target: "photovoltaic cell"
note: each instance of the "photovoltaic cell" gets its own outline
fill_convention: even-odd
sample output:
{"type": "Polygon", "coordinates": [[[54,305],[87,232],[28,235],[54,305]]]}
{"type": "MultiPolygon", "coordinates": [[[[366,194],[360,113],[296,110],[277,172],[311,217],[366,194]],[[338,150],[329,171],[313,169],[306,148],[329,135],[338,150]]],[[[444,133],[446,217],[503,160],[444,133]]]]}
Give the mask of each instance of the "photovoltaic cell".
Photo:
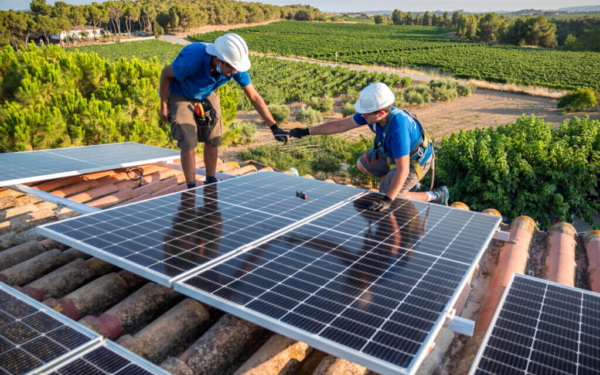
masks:
{"type": "Polygon", "coordinates": [[[0,154],[0,187],[22,183],[40,181],[55,178],[71,176],[123,167],[177,159],[181,156],[179,151],[140,144],[127,142],[127,143],[110,144],[24,152],[6,153],[0,154]]]}
{"type": "Polygon", "coordinates": [[[507,287],[471,370],[470,375],[509,374],[564,374],[583,375],[600,374],[600,294],[594,293],[531,277],[513,274],[512,280],[507,287]]]}
{"type": "Polygon", "coordinates": [[[0,374],[10,374],[19,375],[59,360],[100,340],[100,336],[92,332],[79,327],[76,323],[70,324],[68,320],[44,306],[0,282],[0,374]]]}
{"type": "Polygon", "coordinates": [[[104,374],[123,375],[168,375],[170,374],[142,358],[130,352],[111,341],[107,340],[100,345],[89,349],[77,356],[57,365],[45,373],[55,375],[87,375],[91,374],[100,375],[104,374]]]}
{"type": "Polygon", "coordinates": [[[170,195],[38,227],[38,232],[165,285],[169,285],[172,279],[184,273],[229,254],[253,242],[258,241],[296,223],[364,192],[359,189],[271,172],[261,172],[170,195]],[[309,198],[305,201],[295,195],[300,190],[309,198]]]}
{"type": "Polygon", "coordinates": [[[330,353],[351,360],[383,374],[413,373],[422,357],[427,341],[433,339],[431,332],[444,321],[443,315],[462,291],[466,278],[474,269],[500,221],[498,217],[449,208],[444,206],[397,199],[389,212],[381,213],[366,210],[368,205],[382,196],[369,194],[235,257],[175,283],[175,290],[330,353]]]}

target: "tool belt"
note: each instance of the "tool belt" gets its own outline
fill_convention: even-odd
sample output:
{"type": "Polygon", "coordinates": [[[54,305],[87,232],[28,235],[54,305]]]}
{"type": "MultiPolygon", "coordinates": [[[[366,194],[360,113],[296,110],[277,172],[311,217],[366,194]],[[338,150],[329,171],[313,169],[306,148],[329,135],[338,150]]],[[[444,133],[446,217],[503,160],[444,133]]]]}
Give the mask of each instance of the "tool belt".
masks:
{"type": "Polygon", "coordinates": [[[200,142],[201,131],[207,128],[211,128],[215,126],[217,121],[217,115],[216,111],[211,103],[208,99],[203,99],[194,103],[194,117],[196,122],[197,128],[198,138],[200,142]]]}
{"type": "MultiPolygon", "coordinates": [[[[390,124],[395,116],[403,112],[412,118],[418,126],[421,131],[422,136],[418,145],[411,150],[410,155],[411,166],[417,174],[419,181],[424,177],[424,174],[421,165],[427,161],[426,156],[429,150],[432,145],[429,137],[416,117],[407,111],[396,109],[389,113],[383,135],[383,139],[379,142],[376,136],[374,150],[377,156],[380,154],[385,155],[387,159],[387,163],[390,170],[395,169],[396,167],[392,153],[385,148],[385,140],[388,133],[390,124]]],[[[433,155],[433,149],[432,151],[432,157],[433,155]]]]}

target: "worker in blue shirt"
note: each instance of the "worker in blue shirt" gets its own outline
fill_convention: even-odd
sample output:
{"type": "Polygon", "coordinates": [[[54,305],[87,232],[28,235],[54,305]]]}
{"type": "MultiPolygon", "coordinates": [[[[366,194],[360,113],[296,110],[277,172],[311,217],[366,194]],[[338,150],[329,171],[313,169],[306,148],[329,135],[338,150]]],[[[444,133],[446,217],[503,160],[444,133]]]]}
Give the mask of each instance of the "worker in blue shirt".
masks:
{"type": "Polygon", "coordinates": [[[361,92],[358,101],[354,104],[357,112],[354,116],[326,123],[310,128],[296,128],[290,131],[290,136],[298,138],[311,135],[328,135],[342,133],[367,124],[376,135],[374,147],[358,159],[357,166],[361,172],[378,177],[386,177],[381,181],[379,191],[386,194],[382,199],[371,204],[368,208],[375,211],[387,211],[397,196],[416,200],[447,204],[449,193],[445,186],[426,192],[416,192],[412,191],[427,172],[432,166],[434,161],[433,146],[418,120],[408,112],[393,107],[395,96],[389,87],[382,83],[375,83],[368,86],[361,92]]]}
{"type": "Polygon", "coordinates": [[[195,188],[195,149],[200,141],[204,143],[204,156],[206,175],[206,184],[217,182],[215,175],[218,156],[218,146],[222,144],[223,126],[218,88],[233,78],[241,87],[253,106],[269,127],[277,141],[287,141],[288,133],[279,128],[269,111],[264,101],[252,84],[248,71],[251,65],[248,55],[248,49],[244,40],[238,34],[228,33],[216,39],[214,43],[194,43],[183,48],[175,60],[163,69],[160,78],[160,116],[162,120],[171,124],[171,134],[181,151],[181,162],[188,188],[195,188]]]}

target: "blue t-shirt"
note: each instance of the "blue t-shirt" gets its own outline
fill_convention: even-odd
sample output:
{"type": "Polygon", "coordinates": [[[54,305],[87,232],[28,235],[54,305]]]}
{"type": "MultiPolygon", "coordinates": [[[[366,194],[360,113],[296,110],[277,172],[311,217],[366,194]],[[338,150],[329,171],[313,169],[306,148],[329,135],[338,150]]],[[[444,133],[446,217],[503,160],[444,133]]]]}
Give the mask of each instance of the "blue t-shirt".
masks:
{"type": "Polygon", "coordinates": [[[240,72],[233,74],[229,77],[221,74],[215,79],[212,75],[210,69],[210,61],[213,56],[206,52],[206,43],[193,43],[182,49],[171,65],[176,79],[171,81],[169,91],[187,98],[200,100],[206,98],[232,78],[243,87],[248,86],[251,82],[248,72],[240,72]]]}
{"type": "MultiPolygon", "coordinates": [[[[411,150],[415,148],[420,142],[422,137],[422,133],[418,124],[410,115],[402,111],[394,117],[390,125],[388,133],[386,137],[385,148],[392,153],[394,159],[410,154],[411,150]]],[[[375,124],[368,124],[366,120],[357,112],[353,117],[354,121],[359,125],[369,125],[370,129],[375,133],[378,140],[382,140],[384,128],[375,124]]],[[[423,163],[430,158],[432,151],[432,147],[429,147],[425,156],[423,163]]],[[[394,106],[392,110],[396,109],[394,106]]]]}

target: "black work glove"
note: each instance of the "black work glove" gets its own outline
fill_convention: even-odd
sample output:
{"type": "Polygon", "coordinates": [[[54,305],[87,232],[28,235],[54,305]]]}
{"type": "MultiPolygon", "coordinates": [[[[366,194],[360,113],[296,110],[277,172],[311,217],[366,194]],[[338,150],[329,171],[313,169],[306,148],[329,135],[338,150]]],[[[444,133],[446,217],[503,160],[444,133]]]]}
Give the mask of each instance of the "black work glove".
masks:
{"type": "Polygon", "coordinates": [[[284,142],[284,144],[287,144],[289,133],[279,128],[277,124],[273,124],[275,125],[270,126],[270,128],[274,136],[276,141],[284,142]]]}
{"type": "Polygon", "coordinates": [[[307,128],[294,128],[289,133],[291,137],[298,138],[302,138],[302,137],[310,135],[309,129],[307,128]]]}
{"type": "Polygon", "coordinates": [[[383,196],[385,197],[381,200],[376,202],[371,203],[368,208],[368,210],[382,212],[389,210],[393,201],[393,200],[388,197],[389,196],[383,196]]]}

